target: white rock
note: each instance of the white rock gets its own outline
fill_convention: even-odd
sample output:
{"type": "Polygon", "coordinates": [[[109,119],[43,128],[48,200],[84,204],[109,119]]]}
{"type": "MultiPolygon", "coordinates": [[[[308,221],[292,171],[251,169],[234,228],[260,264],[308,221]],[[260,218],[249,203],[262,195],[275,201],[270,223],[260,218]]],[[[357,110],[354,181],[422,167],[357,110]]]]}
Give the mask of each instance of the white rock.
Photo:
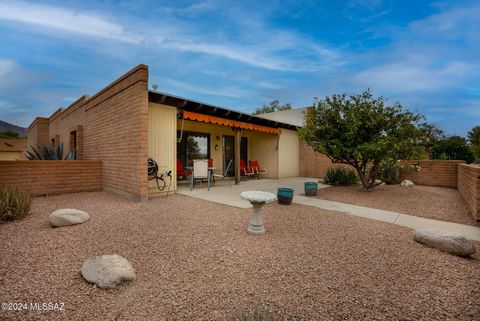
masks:
{"type": "Polygon", "coordinates": [[[411,181],[409,180],[405,180],[401,182],[400,185],[400,186],[405,187],[413,187],[414,185],[415,184],[411,181]]]}
{"type": "Polygon", "coordinates": [[[268,203],[276,200],[276,198],[275,194],[269,192],[259,191],[245,191],[240,194],[240,197],[249,201],[252,203],[268,203]]]}
{"type": "Polygon", "coordinates": [[[111,255],[105,255],[92,257],[83,263],[81,271],[82,276],[90,283],[94,283],[101,288],[109,289],[110,288],[115,288],[126,282],[133,281],[136,276],[135,271],[128,260],[116,254],[111,255]]]}
{"type": "Polygon", "coordinates": [[[475,253],[476,249],[474,243],[464,237],[450,232],[438,230],[430,229],[417,229],[414,233],[414,240],[425,245],[436,248],[442,251],[455,255],[464,257],[465,256],[469,256],[475,253]]]}
{"type": "Polygon", "coordinates": [[[88,213],[80,210],[74,209],[60,209],[53,212],[49,215],[49,220],[50,224],[54,227],[59,227],[72,225],[79,224],[83,223],[89,220],[90,217],[88,213]]]}

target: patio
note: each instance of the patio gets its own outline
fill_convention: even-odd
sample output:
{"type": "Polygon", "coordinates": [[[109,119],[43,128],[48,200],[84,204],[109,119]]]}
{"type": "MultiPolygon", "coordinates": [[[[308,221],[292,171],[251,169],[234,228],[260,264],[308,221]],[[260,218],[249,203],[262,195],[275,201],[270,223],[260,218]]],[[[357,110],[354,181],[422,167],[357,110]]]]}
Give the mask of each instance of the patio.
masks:
{"type": "MultiPolygon", "coordinates": [[[[252,206],[248,201],[240,199],[239,195],[241,192],[253,190],[257,190],[270,192],[276,194],[279,187],[284,187],[293,188],[295,195],[304,194],[304,183],[310,181],[317,182],[318,178],[296,177],[288,177],[290,178],[274,179],[254,179],[242,180],[239,185],[235,185],[233,180],[228,178],[227,179],[219,180],[208,191],[207,187],[207,183],[203,183],[203,186],[199,184],[191,191],[187,182],[178,182],[177,193],[182,195],[189,196],[217,203],[240,208],[251,208],[252,206]]],[[[329,185],[319,184],[319,188],[325,188],[329,185]]]]}

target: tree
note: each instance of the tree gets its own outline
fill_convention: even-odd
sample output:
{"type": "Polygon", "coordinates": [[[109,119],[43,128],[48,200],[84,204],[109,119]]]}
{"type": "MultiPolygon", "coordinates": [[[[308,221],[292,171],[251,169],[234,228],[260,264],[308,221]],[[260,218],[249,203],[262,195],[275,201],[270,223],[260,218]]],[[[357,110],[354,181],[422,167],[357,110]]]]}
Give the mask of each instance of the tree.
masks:
{"type": "Polygon", "coordinates": [[[424,133],[419,128],[423,116],[407,111],[398,103],[386,107],[384,97],[374,98],[369,90],[361,94],[349,96],[344,95],[334,95],[323,100],[314,99],[314,107],[307,112],[305,126],[299,130],[300,137],[316,151],[327,155],[333,163],[341,163],[348,164],[355,168],[363,187],[363,191],[369,191],[382,182],[375,181],[380,178],[380,173],[384,167],[393,166],[399,159],[414,159],[423,152],[424,133]]]}
{"type": "Polygon", "coordinates": [[[480,162],[480,126],[475,126],[472,130],[467,133],[468,140],[470,143],[470,147],[473,153],[476,158],[477,162],[480,162]]]}
{"type": "Polygon", "coordinates": [[[283,104],[285,105],[280,105],[279,100],[274,100],[269,104],[271,105],[265,105],[265,104],[261,107],[256,109],[253,115],[256,115],[265,113],[269,113],[279,111],[287,110],[291,110],[292,108],[291,104],[289,103],[283,104]]]}
{"type": "Polygon", "coordinates": [[[11,131],[7,130],[7,131],[0,132],[0,138],[18,138],[18,133],[11,131]]]}
{"type": "Polygon", "coordinates": [[[475,159],[474,155],[469,147],[465,138],[458,136],[452,136],[439,141],[431,148],[430,153],[430,159],[456,160],[464,160],[468,163],[472,163],[475,159]]]}

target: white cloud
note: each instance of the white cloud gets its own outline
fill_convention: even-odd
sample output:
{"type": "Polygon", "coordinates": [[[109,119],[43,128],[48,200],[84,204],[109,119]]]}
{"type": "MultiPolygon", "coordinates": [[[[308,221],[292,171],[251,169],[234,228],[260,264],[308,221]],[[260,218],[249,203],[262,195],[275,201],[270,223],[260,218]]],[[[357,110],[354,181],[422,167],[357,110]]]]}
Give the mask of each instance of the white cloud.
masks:
{"type": "Polygon", "coordinates": [[[0,19],[21,23],[25,23],[70,32],[96,37],[109,38],[125,42],[134,43],[138,43],[141,39],[137,36],[127,35],[122,26],[116,23],[112,22],[97,14],[89,12],[84,12],[52,6],[25,2],[4,2],[0,4],[0,19]]]}
{"type": "Polygon", "coordinates": [[[168,85],[176,88],[194,92],[201,93],[209,95],[225,97],[232,98],[239,98],[247,96],[251,94],[249,91],[237,88],[233,88],[228,86],[223,86],[220,88],[208,88],[200,86],[193,85],[183,81],[181,82],[170,78],[163,77],[159,78],[160,82],[160,89],[164,83],[168,85]]]}
{"type": "Polygon", "coordinates": [[[0,59],[0,81],[9,73],[15,69],[15,63],[13,60],[7,59],[0,59]]]}

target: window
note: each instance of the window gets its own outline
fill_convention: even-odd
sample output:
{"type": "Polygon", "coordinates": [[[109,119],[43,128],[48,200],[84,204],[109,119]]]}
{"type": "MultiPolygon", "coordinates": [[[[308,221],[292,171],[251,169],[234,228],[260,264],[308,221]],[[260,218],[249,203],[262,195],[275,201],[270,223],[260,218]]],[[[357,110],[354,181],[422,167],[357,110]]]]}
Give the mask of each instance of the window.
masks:
{"type": "Polygon", "coordinates": [[[208,159],[210,156],[210,136],[209,134],[190,132],[184,132],[183,135],[182,141],[177,143],[177,158],[179,159],[183,166],[193,166],[193,159],[208,159]]]}
{"type": "Polygon", "coordinates": [[[77,136],[76,131],[72,131],[71,133],[70,131],[70,150],[75,149],[76,151],[77,147],[77,136]]]}

